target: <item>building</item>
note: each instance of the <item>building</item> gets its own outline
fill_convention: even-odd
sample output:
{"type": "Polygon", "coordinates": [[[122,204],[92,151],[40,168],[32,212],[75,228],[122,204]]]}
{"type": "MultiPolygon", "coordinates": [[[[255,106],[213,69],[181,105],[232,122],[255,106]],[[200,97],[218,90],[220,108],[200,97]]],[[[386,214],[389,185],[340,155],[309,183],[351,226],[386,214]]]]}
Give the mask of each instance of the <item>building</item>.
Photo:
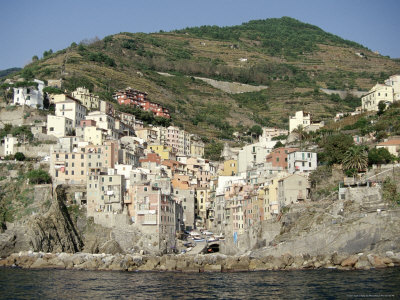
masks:
{"type": "Polygon", "coordinates": [[[281,147],[274,149],[267,155],[266,160],[267,163],[271,163],[272,167],[279,167],[283,169],[281,170],[287,170],[288,164],[288,154],[300,150],[297,148],[290,148],[281,147]]]}
{"type": "Polygon", "coordinates": [[[223,162],[223,170],[220,175],[225,176],[233,176],[237,175],[238,171],[238,164],[237,160],[230,159],[223,162]]]}
{"type": "Polygon", "coordinates": [[[47,133],[48,135],[52,135],[56,137],[62,137],[74,135],[74,127],[73,120],[64,116],[60,116],[48,115],[47,118],[47,133]]]}
{"type": "Polygon", "coordinates": [[[146,234],[150,234],[157,237],[158,245],[153,245],[160,250],[167,252],[171,252],[174,247],[175,249],[175,241],[177,224],[181,220],[177,220],[175,212],[176,210],[176,202],[168,195],[163,194],[161,188],[150,184],[151,183],[145,183],[141,184],[136,184],[130,187],[130,195],[129,200],[124,202],[127,206],[129,215],[134,223],[138,225],[142,232],[146,234]]]}
{"type": "Polygon", "coordinates": [[[288,157],[288,171],[289,173],[293,173],[297,172],[306,173],[315,170],[317,167],[317,153],[304,151],[295,151],[297,152],[292,152],[288,154],[287,159],[288,157]]]}
{"type": "Polygon", "coordinates": [[[391,86],[393,90],[393,101],[399,101],[400,99],[400,75],[391,75],[385,82],[385,83],[387,86],[391,86]]]}
{"type": "Polygon", "coordinates": [[[205,145],[204,144],[199,138],[194,135],[190,135],[190,155],[194,157],[198,157],[202,158],[204,155],[204,149],[205,145]]]}
{"type": "Polygon", "coordinates": [[[308,179],[307,177],[302,175],[297,174],[293,174],[286,177],[282,178],[278,180],[278,199],[280,211],[284,207],[294,203],[297,203],[303,201],[309,200],[310,189],[308,179]]]}
{"type": "Polygon", "coordinates": [[[147,148],[154,153],[156,153],[164,160],[174,159],[176,158],[171,146],[169,146],[153,144],[154,145],[148,145],[147,148]]]}
{"type": "Polygon", "coordinates": [[[115,125],[115,118],[105,113],[98,111],[93,111],[88,114],[85,118],[87,119],[85,120],[92,120],[96,122],[96,127],[107,131],[107,135],[112,138],[114,139],[118,139],[120,135],[116,132],[115,125]]]}
{"type": "Polygon", "coordinates": [[[159,117],[170,118],[169,110],[163,107],[159,104],[152,102],[147,99],[147,93],[136,90],[129,87],[124,90],[117,91],[113,96],[116,101],[121,105],[134,106],[146,111],[151,111],[155,116],[159,117]]]}
{"type": "Polygon", "coordinates": [[[95,175],[89,175],[87,182],[87,216],[91,217],[98,213],[122,213],[123,210],[125,189],[125,182],[123,176],[116,174],[115,170],[109,169],[107,173],[102,173],[95,175]]]}
{"type": "Polygon", "coordinates": [[[362,109],[365,111],[379,111],[378,106],[380,102],[383,102],[388,105],[389,104],[393,103],[394,99],[393,97],[394,95],[393,88],[391,85],[381,84],[376,84],[370,91],[361,98],[362,104],[362,109]]]}
{"type": "Polygon", "coordinates": [[[74,91],[72,93],[72,97],[73,97],[78,100],[82,103],[82,105],[86,107],[88,111],[98,110],[99,108],[99,101],[100,103],[99,97],[89,92],[89,90],[83,87],[79,87],[74,91]]]}
{"type": "Polygon", "coordinates": [[[178,127],[172,126],[167,127],[167,131],[165,140],[165,144],[172,147],[176,153],[181,154],[190,155],[191,151],[190,146],[190,134],[183,130],[182,130],[178,127]]]}
{"type": "Polygon", "coordinates": [[[396,157],[399,157],[400,149],[400,139],[391,139],[377,144],[376,148],[384,148],[388,150],[388,152],[396,157]]]}
{"type": "Polygon", "coordinates": [[[274,138],[282,136],[287,136],[289,132],[285,129],[282,129],[274,127],[270,128],[271,127],[263,127],[262,130],[262,137],[265,138],[274,138]]]}
{"type": "Polygon", "coordinates": [[[23,86],[14,88],[14,94],[13,101],[12,105],[26,105],[35,108],[43,109],[43,94],[44,82],[36,79],[33,80],[35,84],[27,86],[23,86]]]}
{"type": "Polygon", "coordinates": [[[4,155],[11,155],[15,154],[14,152],[14,148],[18,143],[18,138],[16,137],[14,137],[10,134],[8,134],[8,135],[4,137],[4,155]]]}
{"type": "Polygon", "coordinates": [[[309,132],[312,131],[316,131],[324,126],[324,122],[313,122],[311,113],[302,111],[296,111],[295,116],[291,116],[289,119],[289,133],[293,132],[293,130],[297,129],[300,125],[305,131],[309,132]]]}
{"type": "Polygon", "coordinates": [[[81,105],[79,101],[67,95],[63,95],[65,99],[64,101],[60,101],[55,103],[55,114],[56,116],[65,117],[73,121],[73,126],[74,128],[79,126],[81,120],[84,120],[87,113],[87,108],[82,105],[81,105]]]}

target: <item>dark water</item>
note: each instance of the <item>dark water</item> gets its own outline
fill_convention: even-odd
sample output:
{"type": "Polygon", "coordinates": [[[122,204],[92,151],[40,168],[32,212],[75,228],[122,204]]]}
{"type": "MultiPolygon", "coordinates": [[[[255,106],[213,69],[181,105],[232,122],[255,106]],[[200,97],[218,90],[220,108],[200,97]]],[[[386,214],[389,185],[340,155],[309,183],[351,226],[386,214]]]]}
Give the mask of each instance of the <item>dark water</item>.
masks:
{"type": "Polygon", "coordinates": [[[276,271],[233,273],[204,273],[196,274],[174,273],[146,273],[104,272],[61,270],[36,270],[0,269],[0,299],[90,299],[170,299],[174,298],[185,299],[328,299],[400,299],[400,268],[379,270],[359,271],[316,270],[302,271],[276,271]]]}

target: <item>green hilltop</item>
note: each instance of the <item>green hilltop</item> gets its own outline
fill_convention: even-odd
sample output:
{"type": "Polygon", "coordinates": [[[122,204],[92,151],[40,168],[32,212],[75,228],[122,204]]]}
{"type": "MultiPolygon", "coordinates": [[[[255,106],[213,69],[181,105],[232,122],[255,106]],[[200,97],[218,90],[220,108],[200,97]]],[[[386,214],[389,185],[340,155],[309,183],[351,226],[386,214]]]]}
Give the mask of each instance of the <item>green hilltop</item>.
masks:
{"type": "Polygon", "coordinates": [[[323,93],[320,89],[367,91],[376,83],[400,71],[400,62],[375,53],[361,45],[326,32],[315,26],[287,17],[277,19],[257,20],[230,27],[204,26],[149,34],[124,32],[99,39],[84,40],[58,52],[46,51],[43,58],[34,61],[16,74],[27,79],[38,78],[43,80],[63,78],[63,89],[71,91],[82,84],[105,99],[113,101],[111,96],[114,91],[128,86],[148,93],[151,100],[170,108],[173,123],[208,139],[233,139],[232,132],[245,132],[254,125],[286,127],[288,123],[288,116],[301,109],[310,110],[317,119],[330,119],[338,111],[350,111],[360,104],[360,99],[350,95],[343,99],[323,93]],[[216,80],[212,85],[199,77],[216,80]],[[240,87],[232,82],[246,84],[240,87]]]}

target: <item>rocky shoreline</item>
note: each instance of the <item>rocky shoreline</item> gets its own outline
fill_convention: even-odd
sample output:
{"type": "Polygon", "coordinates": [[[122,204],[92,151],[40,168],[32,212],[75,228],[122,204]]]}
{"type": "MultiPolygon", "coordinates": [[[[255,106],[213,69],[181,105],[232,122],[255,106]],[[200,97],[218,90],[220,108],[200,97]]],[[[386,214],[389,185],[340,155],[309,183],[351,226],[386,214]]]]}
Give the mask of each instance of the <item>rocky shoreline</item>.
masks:
{"type": "Polygon", "coordinates": [[[255,258],[250,255],[236,256],[229,256],[221,254],[177,255],[152,256],[137,254],[118,254],[114,255],[108,254],[74,253],[51,253],[25,251],[12,254],[6,258],[0,260],[0,267],[17,267],[27,269],[62,269],[85,270],[132,271],[165,271],[198,273],[203,272],[230,272],[276,270],[293,270],[326,268],[344,270],[368,270],[373,268],[400,267],[400,253],[389,251],[384,255],[366,254],[362,253],[351,255],[339,254],[311,256],[307,254],[300,256],[294,256],[286,254],[279,257],[269,256],[261,258],[255,258]]]}

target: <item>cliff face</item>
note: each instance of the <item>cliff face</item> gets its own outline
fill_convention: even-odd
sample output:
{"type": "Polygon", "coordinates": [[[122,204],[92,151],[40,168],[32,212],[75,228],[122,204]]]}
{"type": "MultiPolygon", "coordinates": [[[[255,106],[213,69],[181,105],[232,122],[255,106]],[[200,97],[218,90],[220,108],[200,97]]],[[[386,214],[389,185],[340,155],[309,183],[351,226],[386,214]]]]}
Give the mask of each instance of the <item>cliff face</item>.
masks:
{"type": "Polygon", "coordinates": [[[382,200],[380,186],[373,188],[354,188],[348,189],[345,200],[338,200],[318,202],[295,206],[281,218],[281,231],[274,238],[265,240],[266,246],[253,251],[251,256],[262,257],[269,255],[282,255],[286,253],[293,255],[301,255],[305,254],[316,255],[331,254],[335,252],[349,254],[370,252],[381,254],[387,251],[398,251],[400,247],[400,238],[398,234],[398,229],[400,225],[400,209],[382,200]]]}
{"type": "Polygon", "coordinates": [[[48,212],[41,216],[36,217],[31,220],[28,225],[29,231],[29,235],[31,239],[30,243],[35,251],[52,252],[66,252],[73,253],[81,251],[83,248],[83,243],[79,233],[76,228],[64,203],[66,198],[65,189],[61,186],[57,186],[52,204],[48,212]]]}
{"type": "Polygon", "coordinates": [[[80,234],[77,230],[75,225],[64,203],[66,196],[64,186],[57,186],[53,199],[51,200],[51,187],[49,187],[49,192],[45,194],[41,188],[41,196],[46,195],[48,196],[38,200],[33,204],[41,207],[35,215],[26,216],[12,224],[8,224],[7,229],[4,233],[0,234],[0,256],[4,257],[14,252],[30,250],[48,252],[65,252],[74,253],[83,250],[83,243],[80,234]],[[50,209],[43,203],[47,201],[51,201],[50,209]]]}

